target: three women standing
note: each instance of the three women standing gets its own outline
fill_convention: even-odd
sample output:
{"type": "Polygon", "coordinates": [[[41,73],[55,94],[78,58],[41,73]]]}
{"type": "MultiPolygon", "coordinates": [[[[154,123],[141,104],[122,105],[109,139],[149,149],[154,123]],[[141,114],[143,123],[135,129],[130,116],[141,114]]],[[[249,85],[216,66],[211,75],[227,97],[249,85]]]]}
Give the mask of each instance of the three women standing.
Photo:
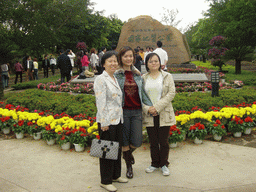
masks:
{"type": "Polygon", "coordinates": [[[115,76],[121,89],[123,94],[122,98],[122,102],[124,122],[123,131],[122,129],[123,137],[123,147],[122,149],[123,153],[123,157],[126,163],[127,168],[127,172],[126,174],[127,178],[133,178],[133,170],[132,166],[135,162],[132,152],[138,147],[140,147],[142,143],[142,106],[143,104],[147,106],[153,106],[150,100],[144,91],[142,82],[142,78],[140,73],[133,65],[135,61],[135,53],[131,47],[126,46],[122,48],[119,52],[118,57],[118,61],[120,69],[115,72],[115,76]]]}

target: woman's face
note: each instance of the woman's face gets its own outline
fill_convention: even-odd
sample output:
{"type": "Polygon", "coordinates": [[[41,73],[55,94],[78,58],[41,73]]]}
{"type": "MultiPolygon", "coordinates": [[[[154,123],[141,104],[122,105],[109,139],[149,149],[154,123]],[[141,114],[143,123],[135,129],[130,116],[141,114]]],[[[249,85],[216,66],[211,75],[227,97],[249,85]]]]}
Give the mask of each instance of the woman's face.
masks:
{"type": "Polygon", "coordinates": [[[121,57],[123,65],[130,66],[134,63],[134,59],[133,52],[131,50],[127,50],[129,51],[126,51],[124,55],[121,57]]]}
{"type": "Polygon", "coordinates": [[[105,60],[105,62],[103,66],[104,68],[105,66],[105,71],[110,74],[114,74],[114,73],[116,70],[118,66],[117,57],[114,55],[105,60]]]}
{"type": "Polygon", "coordinates": [[[159,58],[155,55],[149,59],[148,62],[148,67],[150,71],[152,71],[159,70],[160,64],[159,58]]]}

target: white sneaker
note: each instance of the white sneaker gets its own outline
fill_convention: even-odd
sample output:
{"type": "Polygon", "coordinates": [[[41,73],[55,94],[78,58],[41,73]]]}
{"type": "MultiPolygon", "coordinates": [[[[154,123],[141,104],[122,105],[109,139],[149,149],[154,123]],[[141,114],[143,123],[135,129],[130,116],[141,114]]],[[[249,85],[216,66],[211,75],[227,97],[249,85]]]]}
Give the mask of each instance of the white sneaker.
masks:
{"type": "Polygon", "coordinates": [[[100,184],[100,186],[108,191],[113,192],[117,191],[117,189],[114,185],[110,184],[104,185],[106,184],[100,184]]]}
{"type": "Polygon", "coordinates": [[[169,176],[170,174],[170,172],[167,166],[166,165],[161,168],[164,176],[169,176]]]}
{"type": "Polygon", "coordinates": [[[149,173],[153,172],[158,168],[151,166],[150,166],[144,170],[146,171],[144,172],[149,173]]]}

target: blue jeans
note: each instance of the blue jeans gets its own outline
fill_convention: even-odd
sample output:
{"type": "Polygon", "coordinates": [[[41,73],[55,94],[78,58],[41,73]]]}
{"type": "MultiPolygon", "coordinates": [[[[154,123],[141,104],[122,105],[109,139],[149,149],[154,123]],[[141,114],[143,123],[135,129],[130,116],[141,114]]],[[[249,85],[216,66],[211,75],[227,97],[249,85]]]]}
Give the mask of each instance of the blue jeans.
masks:
{"type": "Polygon", "coordinates": [[[8,72],[2,72],[2,76],[1,74],[2,78],[2,83],[3,89],[8,86],[8,82],[9,78],[8,76],[8,72]]]}
{"type": "Polygon", "coordinates": [[[129,146],[131,145],[135,147],[140,147],[142,144],[143,137],[142,134],[142,109],[132,110],[127,109],[123,109],[124,122],[123,127],[122,134],[123,132],[123,146],[129,146]]]}

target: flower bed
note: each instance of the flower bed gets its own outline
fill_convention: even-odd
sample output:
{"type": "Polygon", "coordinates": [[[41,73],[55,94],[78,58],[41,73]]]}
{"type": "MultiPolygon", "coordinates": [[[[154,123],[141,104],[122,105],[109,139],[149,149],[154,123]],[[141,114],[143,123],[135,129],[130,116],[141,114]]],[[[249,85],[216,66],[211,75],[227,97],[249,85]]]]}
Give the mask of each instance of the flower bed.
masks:
{"type": "MultiPolygon", "coordinates": [[[[20,107],[16,107],[8,103],[4,108],[0,108],[0,125],[1,129],[8,127],[12,127],[14,132],[17,126],[22,126],[23,132],[28,133],[31,125],[37,125],[43,133],[43,139],[48,140],[53,138],[57,138],[59,144],[71,141],[81,141],[83,145],[90,145],[91,140],[95,138],[99,138],[98,133],[98,128],[95,117],[87,117],[81,114],[73,117],[69,116],[65,113],[53,115],[50,115],[45,112],[28,112],[28,109],[20,107]]],[[[225,129],[230,132],[232,128],[227,126],[235,119],[240,119],[240,123],[244,123],[245,127],[249,122],[251,127],[255,127],[256,113],[256,101],[251,104],[243,104],[232,107],[228,106],[221,108],[212,107],[208,112],[204,112],[199,108],[195,107],[191,112],[184,111],[176,116],[177,125],[170,127],[170,133],[176,141],[181,141],[184,133],[189,133],[190,138],[199,137],[204,138],[205,134],[211,134],[217,131],[218,133],[222,129],[224,129],[223,125],[225,125],[225,129]],[[200,134],[195,133],[198,130],[200,134]],[[176,133],[176,137],[174,137],[176,133]]],[[[171,138],[169,142],[174,142],[171,138]]]]}
{"type": "MultiPolygon", "coordinates": [[[[93,88],[93,83],[87,83],[73,84],[69,82],[63,83],[61,85],[60,79],[55,82],[41,83],[37,85],[37,88],[40,89],[49,91],[60,92],[84,93],[88,94],[92,94],[94,93],[93,88]]],[[[201,82],[199,83],[175,83],[176,91],[177,93],[184,92],[188,92],[207,91],[212,90],[212,86],[211,83],[207,82],[201,82]]],[[[195,69],[179,68],[170,68],[169,67],[168,72],[173,73],[204,73],[209,77],[211,76],[211,72],[215,71],[213,70],[209,70],[208,68],[199,66],[195,69]]],[[[225,83],[219,83],[220,89],[226,89],[239,88],[243,86],[243,81],[234,80],[233,81],[229,81],[225,83]]],[[[225,74],[220,72],[219,75],[220,78],[225,79],[225,74]]],[[[72,80],[78,76],[72,76],[72,80]]]]}
{"type": "MultiPolygon", "coordinates": [[[[93,94],[93,83],[85,83],[73,84],[69,82],[63,83],[61,83],[60,79],[55,82],[49,82],[45,84],[41,83],[37,85],[37,88],[40,89],[49,91],[60,92],[67,92],[80,93],[93,94]]],[[[72,80],[78,76],[72,76],[72,80]]]]}

